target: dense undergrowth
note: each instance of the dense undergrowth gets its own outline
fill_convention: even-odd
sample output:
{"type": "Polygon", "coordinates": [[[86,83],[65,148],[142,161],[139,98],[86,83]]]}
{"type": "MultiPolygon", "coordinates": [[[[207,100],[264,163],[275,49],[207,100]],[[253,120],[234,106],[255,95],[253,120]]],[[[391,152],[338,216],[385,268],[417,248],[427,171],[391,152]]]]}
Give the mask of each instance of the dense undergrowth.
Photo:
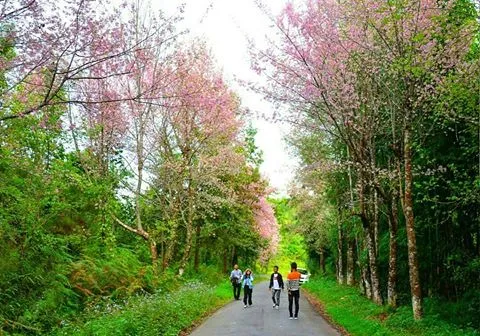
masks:
{"type": "Polygon", "coordinates": [[[172,336],[177,335],[183,330],[189,327],[197,320],[231,299],[231,285],[227,282],[223,282],[218,285],[209,285],[196,280],[189,280],[177,289],[170,292],[160,292],[150,295],[133,297],[122,305],[109,302],[86,313],[81,320],[67,325],[60,329],[56,330],[51,334],[56,336],[65,335],[146,335],[159,335],[172,336]]]}
{"type": "Polygon", "coordinates": [[[425,299],[425,318],[420,321],[414,321],[411,306],[403,306],[395,310],[384,306],[378,306],[359,294],[358,289],[337,284],[335,280],[327,277],[316,277],[303,287],[321,301],[327,314],[332,318],[335,323],[343,327],[353,336],[400,336],[404,335],[433,336],[461,336],[480,335],[480,331],[472,326],[479,321],[478,311],[474,312],[471,300],[454,303],[447,303],[432,299],[425,299]]]}
{"type": "Polygon", "coordinates": [[[225,276],[219,272],[217,266],[201,266],[198,273],[189,268],[181,278],[172,269],[155,273],[152,267],[139,262],[138,256],[134,257],[132,251],[116,249],[115,253],[120,255],[102,260],[86,258],[71,265],[69,280],[62,281],[62,276],[57,274],[58,284],[52,283],[42,295],[38,294],[36,304],[31,304],[15,322],[2,318],[3,328],[0,328],[0,335],[166,335],[176,335],[207,313],[222,305],[231,299],[231,287],[225,276]]]}

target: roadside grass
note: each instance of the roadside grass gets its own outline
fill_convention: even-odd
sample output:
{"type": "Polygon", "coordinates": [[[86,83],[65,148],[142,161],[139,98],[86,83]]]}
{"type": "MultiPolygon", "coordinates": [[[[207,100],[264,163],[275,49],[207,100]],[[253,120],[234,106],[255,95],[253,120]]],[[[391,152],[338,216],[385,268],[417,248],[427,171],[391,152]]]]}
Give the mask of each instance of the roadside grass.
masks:
{"type": "Polygon", "coordinates": [[[338,285],[334,279],[326,277],[312,279],[302,287],[321,302],[327,315],[337,324],[343,327],[352,336],[405,336],[409,335],[428,336],[467,336],[480,335],[480,331],[469,327],[463,327],[448,322],[442,319],[435,313],[441,310],[437,302],[430,300],[425,300],[425,318],[418,322],[414,320],[409,306],[403,306],[395,310],[382,306],[376,305],[366,298],[360,295],[359,291],[355,288],[338,285]]]}
{"type": "Polygon", "coordinates": [[[264,281],[269,281],[270,279],[270,274],[262,273],[256,273],[258,274],[254,274],[254,285],[264,281]]]}
{"type": "Polygon", "coordinates": [[[67,335],[89,336],[142,335],[146,336],[155,335],[176,336],[183,330],[190,328],[197,321],[231,300],[231,286],[229,282],[225,281],[215,286],[205,284],[196,280],[185,282],[179,289],[166,293],[157,293],[152,295],[132,297],[126,304],[117,306],[113,305],[107,307],[99,312],[88,314],[82,318],[83,322],[77,322],[56,330],[51,334],[56,336],[67,335]]]}

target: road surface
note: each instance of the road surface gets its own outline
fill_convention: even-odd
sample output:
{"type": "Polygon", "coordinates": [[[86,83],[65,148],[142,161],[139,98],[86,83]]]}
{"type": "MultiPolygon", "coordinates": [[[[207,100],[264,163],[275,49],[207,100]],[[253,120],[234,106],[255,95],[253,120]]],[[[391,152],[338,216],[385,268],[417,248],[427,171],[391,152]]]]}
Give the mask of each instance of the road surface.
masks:
{"type": "MultiPolygon", "coordinates": [[[[194,336],[226,336],[230,335],[243,336],[288,336],[292,335],[299,336],[339,336],[340,334],[334,329],[319,315],[302,295],[300,298],[300,311],[298,320],[289,320],[288,307],[288,300],[286,291],[281,293],[280,306],[279,310],[273,309],[272,304],[271,295],[269,291],[267,282],[263,282],[254,286],[253,293],[253,305],[245,310],[243,301],[234,301],[219,310],[189,335],[194,336]]],[[[243,299],[243,289],[240,297],[243,299]]]]}

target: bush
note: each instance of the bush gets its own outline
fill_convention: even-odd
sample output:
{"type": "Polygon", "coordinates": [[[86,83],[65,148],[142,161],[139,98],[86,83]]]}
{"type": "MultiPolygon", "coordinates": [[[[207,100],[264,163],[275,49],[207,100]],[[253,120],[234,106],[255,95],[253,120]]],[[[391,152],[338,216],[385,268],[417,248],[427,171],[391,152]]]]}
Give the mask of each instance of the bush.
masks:
{"type": "Polygon", "coordinates": [[[134,297],[124,306],[111,306],[107,309],[94,315],[88,316],[88,322],[69,325],[54,332],[53,335],[77,335],[81,336],[94,335],[98,336],[123,335],[161,335],[170,336],[177,335],[182,330],[189,327],[193,322],[217,307],[231,299],[230,284],[226,281],[215,287],[204,284],[196,280],[186,282],[181,288],[173,292],[134,297]]]}

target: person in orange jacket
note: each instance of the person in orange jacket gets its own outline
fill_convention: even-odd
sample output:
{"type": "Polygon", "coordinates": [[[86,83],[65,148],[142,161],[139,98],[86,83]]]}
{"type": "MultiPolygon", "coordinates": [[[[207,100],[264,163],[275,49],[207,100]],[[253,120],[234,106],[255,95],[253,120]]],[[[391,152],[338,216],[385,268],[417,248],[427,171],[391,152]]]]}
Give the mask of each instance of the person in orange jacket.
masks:
{"type": "Polygon", "coordinates": [[[288,293],[289,307],[289,319],[298,319],[299,308],[300,288],[300,284],[301,274],[297,270],[297,266],[296,262],[291,262],[291,271],[287,277],[286,285],[288,293]],[[292,314],[293,302],[295,302],[295,315],[292,314]]]}

